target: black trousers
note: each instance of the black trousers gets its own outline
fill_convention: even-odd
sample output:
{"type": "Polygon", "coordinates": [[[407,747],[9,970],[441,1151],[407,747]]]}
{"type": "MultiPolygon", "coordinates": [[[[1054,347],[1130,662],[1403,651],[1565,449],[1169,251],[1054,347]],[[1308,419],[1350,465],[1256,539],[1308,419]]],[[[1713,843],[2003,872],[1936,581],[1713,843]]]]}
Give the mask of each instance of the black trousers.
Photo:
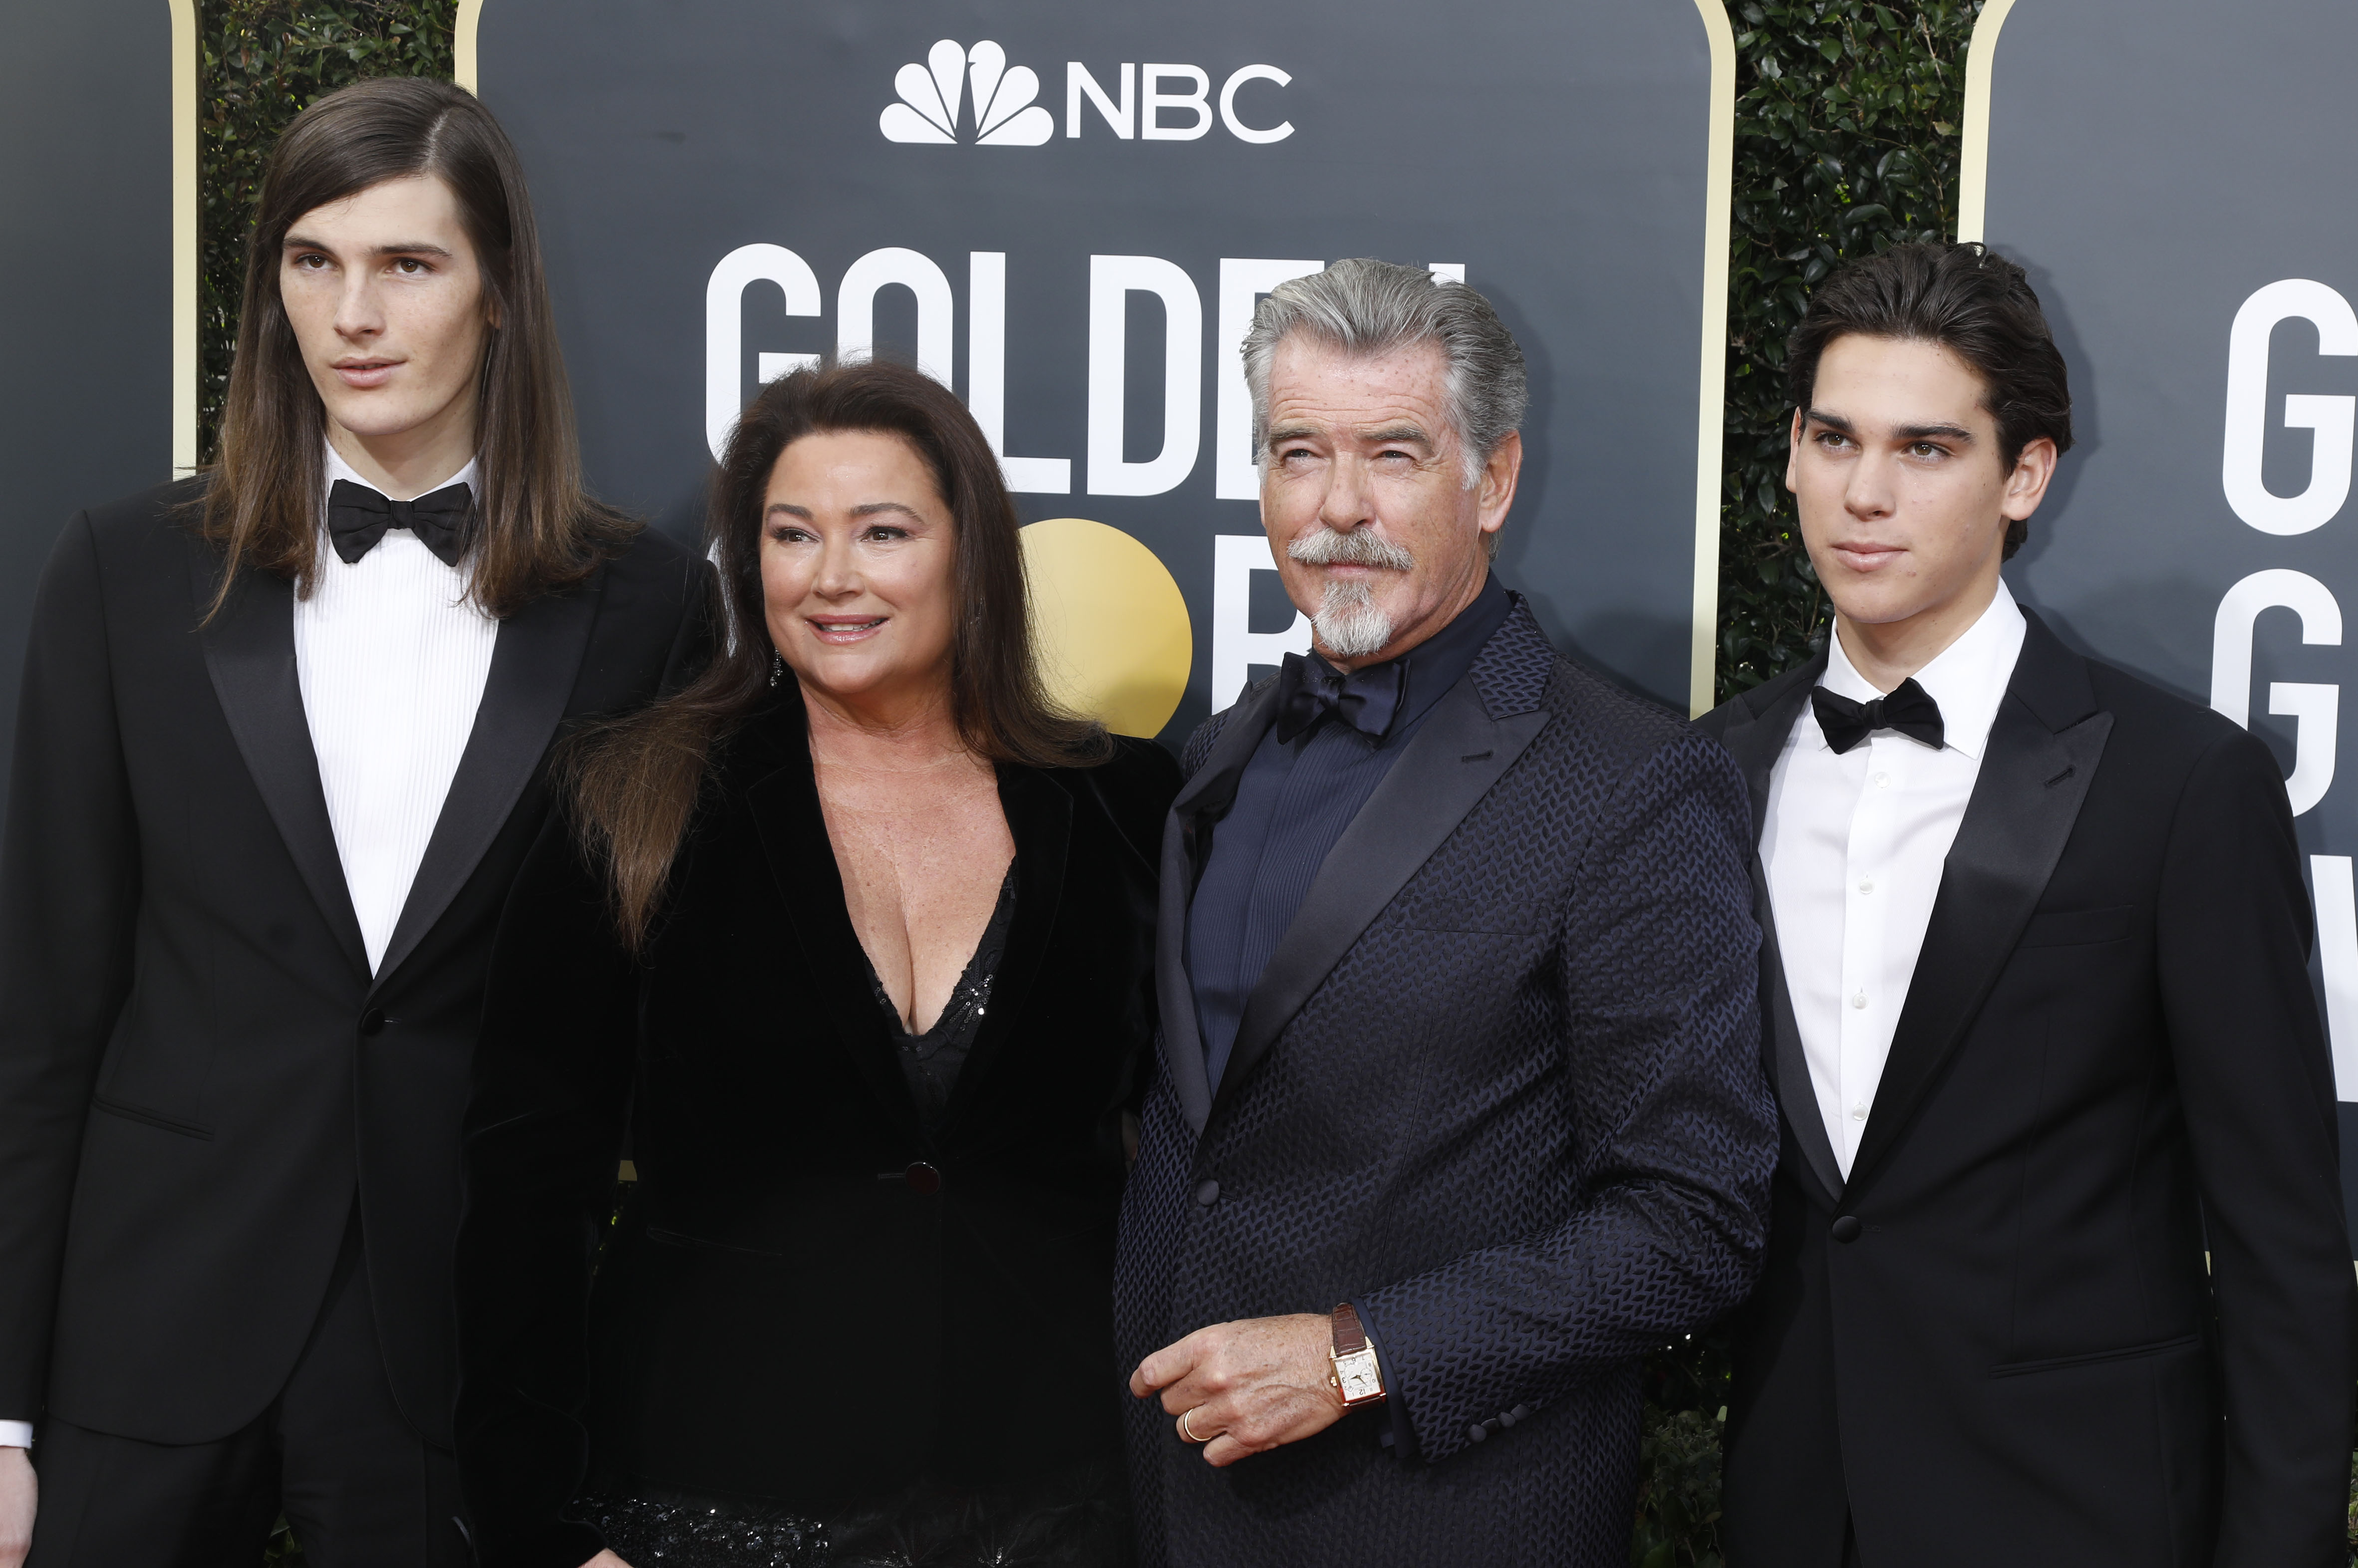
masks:
{"type": "Polygon", "coordinates": [[[355,1212],[312,1335],[278,1397],[248,1426],[217,1442],[186,1445],[157,1444],[48,1420],[33,1452],[40,1494],[28,1568],[254,1568],[282,1509],[300,1543],[306,1568],[460,1568],[471,1559],[461,1529],[455,1465],[450,1455],[424,1443],[400,1413],[385,1372],[368,1292],[355,1212]]]}

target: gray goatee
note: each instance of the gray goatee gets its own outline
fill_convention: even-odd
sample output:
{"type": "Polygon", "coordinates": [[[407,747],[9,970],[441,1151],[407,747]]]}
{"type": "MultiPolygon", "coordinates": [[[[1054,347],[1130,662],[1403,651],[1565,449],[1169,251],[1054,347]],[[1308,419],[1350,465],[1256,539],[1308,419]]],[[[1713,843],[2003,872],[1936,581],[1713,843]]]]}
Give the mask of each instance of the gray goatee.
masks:
{"type": "MultiPolygon", "coordinates": [[[[1371,589],[1365,580],[1330,580],[1325,587],[1321,604],[1311,619],[1319,643],[1334,654],[1347,658],[1366,657],[1390,643],[1394,633],[1393,618],[1376,604],[1371,589]]],[[[1404,572],[1415,564],[1411,552],[1366,530],[1338,531],[1321,525],[1296,537],[1286,551],[1293,560],[1313,565],[1346,564],[1404,572]]]]}

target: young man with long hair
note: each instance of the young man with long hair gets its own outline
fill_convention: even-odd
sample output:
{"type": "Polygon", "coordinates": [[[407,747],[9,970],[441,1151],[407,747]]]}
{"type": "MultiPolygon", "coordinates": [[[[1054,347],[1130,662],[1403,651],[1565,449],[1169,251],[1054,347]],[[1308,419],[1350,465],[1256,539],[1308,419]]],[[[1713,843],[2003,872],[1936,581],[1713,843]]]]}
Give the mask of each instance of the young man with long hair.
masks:
{"type": "Polygon", "coordinates": [[[455,1379],[449,1269],[460,1206],[458,1150],[490,937],[516,869],[547,813],[549,749],[578,720],[641,705],[701,652],[708,568],[585,494],[530,206],[514,148],[473,97],[443,82],[377,80],[330,95],[297,117],[275,149],[258,210],[218,463],[198,479],[85,512],[67,525],[34,609],[0,864],[0,1568],[53,1568],[254,1560],[282,1510],[311,1559],[330,1568],[464,1562],[449,1431],[455,1379]]]}

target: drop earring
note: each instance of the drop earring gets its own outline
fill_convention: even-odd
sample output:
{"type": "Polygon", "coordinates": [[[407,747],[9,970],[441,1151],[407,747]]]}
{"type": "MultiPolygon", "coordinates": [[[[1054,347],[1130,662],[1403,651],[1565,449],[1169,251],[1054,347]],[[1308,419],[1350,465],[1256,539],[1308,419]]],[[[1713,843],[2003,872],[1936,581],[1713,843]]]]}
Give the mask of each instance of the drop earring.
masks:
{"type": "Polygon", "coordinates": [[[773,668],[769,676],[768,686],[773,688],[778,686],[784,673],[783,654],[773,650],[773,668]]]}

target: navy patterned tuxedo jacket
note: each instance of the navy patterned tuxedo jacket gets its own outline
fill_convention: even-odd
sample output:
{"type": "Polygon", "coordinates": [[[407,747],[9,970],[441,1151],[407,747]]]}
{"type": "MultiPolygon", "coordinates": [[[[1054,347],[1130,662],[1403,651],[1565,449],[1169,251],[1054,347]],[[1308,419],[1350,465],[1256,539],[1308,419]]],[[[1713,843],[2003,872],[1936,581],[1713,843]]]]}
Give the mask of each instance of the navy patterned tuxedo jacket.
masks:
{"type": "Polygon", "coordinates": [[[1116,1303],[1123,1368],[1204,1325],[1355,1303],[1378,1346],[1393,1405],[1362,1408],[1315,1437],[1213,1470],[1152,1400],[1134,1401],[1129,1440],[1143,1563],[1176,1568],[1475,1562],[1619,1568],[1626,1563],[1639,1442],[1638,1357],[1741,1300],[1761,1260],[1777,1125],[1759,1052],[1748,804],[1743,777],[1717,744],[1559,658],[1520,600],[1462,681],[1441,700],[1329,855],[1250,998],[1223,1081],[1208,1083],[1181,946],[1191,892],[1245,762],[1275,717],[1271,680],[1196,731],[1164,840],[1159,943],[1160,1057],[1123,1217],[1116,1303]]]}

